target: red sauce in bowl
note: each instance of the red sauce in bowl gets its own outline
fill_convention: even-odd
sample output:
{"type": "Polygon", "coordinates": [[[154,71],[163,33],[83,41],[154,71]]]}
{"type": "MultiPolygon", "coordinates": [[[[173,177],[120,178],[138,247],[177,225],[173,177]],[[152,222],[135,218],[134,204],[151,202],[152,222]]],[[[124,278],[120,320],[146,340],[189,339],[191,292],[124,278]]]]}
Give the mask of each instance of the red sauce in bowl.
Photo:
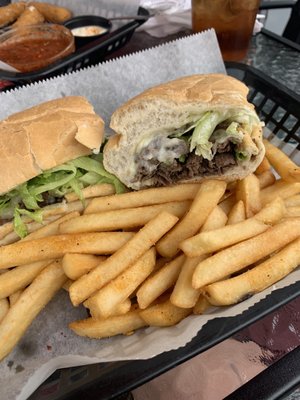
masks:
{"type": "Polygon", "coordinates": [[[0,60],[12,66],[21,72],[29,72],[38,70],[72,53],[75,49],[74,38],[71,32],[64,27],[57,25],[36,25],[36,26],[17,28],[9,31],[0,36],[0,60]]]}

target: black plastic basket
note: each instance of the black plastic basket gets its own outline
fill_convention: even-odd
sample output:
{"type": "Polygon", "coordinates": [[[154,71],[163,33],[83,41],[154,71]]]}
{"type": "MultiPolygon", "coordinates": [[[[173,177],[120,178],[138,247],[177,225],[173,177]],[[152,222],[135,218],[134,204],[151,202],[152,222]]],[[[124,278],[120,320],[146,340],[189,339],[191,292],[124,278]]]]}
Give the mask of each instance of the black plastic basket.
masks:
{"type": "MultiPolygon", "coordinates": [[[[82,380],[81,384],[77,382],[75,387],[70,386],[68,393],[58,390],[52,398],[54,400],[74,400],[82,397],[87,400],[94,399],[100,400],[115,399],[119,396],[146,382],[206,350],[227,338],[233,335],[284,305],[300,296],[300,281],[285,288],[274,291],[264,299],[237,316],[228,318],[221,318],[210,320],[187,345],[179,349],[166,352],[147,360],[136,360],[96,364],[87,366],[89,376],[93,376],[93,379],[82,380]]],[[[249,100],[255,104],[257,111],[265,122],[268,132],[266,137],[281,147],[291,158],[296,159],[300,154],[300,97],[287,88],[258,70],[247,65],[236,63],[227,63],[226,66],[228,74],[235,76],[246,84],[250,88],[249,100]]],[[[300,376],[285,374],[286,380],[280,382],[280,393],[290,390],[291,386],[287,381],[289,377],[293,378],[292,387],[300,383],[300,376]]],[[[29,398],[33,400],[39,399],[39,389],[29,398]]],[[[41,391],[51,381],[51,377],[40,387],[41,391]]],[[[275,398],[265,393],[261,400],[275,398]]],[[[62,375],[68,372],[64,369],[60,371],[62,375]]],[[[243,395],[236,398],[251,398],[243,395]]],[[[73,372],[77,369],[72,367],[73,372]]]]}
{"type": "Polygon", "coordinates": [[[0,80],[10,81],[15,85],[22,85],[56,76],[74,71],[88,66],[95,65],[103,61],[105,58],[121,48],[130,40],[135,30],[144,23],[149,15],[149,13],[146,9],[139,7],[137,15],[141,17],[145,17],[145,19],[139,19],[133,20],[117,29],[87,44],[76,49],[74,53],[68,56],[63,59],[35,72],[22,73],[18,73],[0,70],[0,80]]]}

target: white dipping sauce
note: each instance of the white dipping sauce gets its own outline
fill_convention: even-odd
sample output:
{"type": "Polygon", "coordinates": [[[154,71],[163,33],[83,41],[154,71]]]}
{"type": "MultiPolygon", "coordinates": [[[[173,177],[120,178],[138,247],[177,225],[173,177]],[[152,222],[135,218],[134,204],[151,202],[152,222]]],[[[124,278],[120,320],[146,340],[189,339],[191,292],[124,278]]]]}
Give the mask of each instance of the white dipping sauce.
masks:
{"type": "Polygon", "coordinates": [[[74,36],[81,37],[86,37],[99,35],[104,33],[107,32],[107,29],[100,26],[92,25],[88,26],[87,26],[75,28],[71,30],[71,31],[74,36]]]}

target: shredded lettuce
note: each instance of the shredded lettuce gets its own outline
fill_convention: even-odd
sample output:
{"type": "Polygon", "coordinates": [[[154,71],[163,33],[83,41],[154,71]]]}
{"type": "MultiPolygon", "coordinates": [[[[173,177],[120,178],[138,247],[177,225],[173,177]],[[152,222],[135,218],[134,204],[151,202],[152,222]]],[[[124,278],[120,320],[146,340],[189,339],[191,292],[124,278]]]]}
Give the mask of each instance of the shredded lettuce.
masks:
{"type": "MultiPolygon", "coordinates": [[[[240,111],[229,110],[222,112],[210,111],[206,112],[199,118],[195,119],[195,116],[191,117],[191,122],[175,132],[171,137],[179,137],[182,139],[188,140],[190,144],[190,152],[195,150],[195,154],[203,157],[208,160],[212,160],[214,156],[217,145],[229,140],[233,143],[238,145],[242,152],[244,151],[242,142],[245,133],[251,134],[253,125],[259,123],[259,120],[255,112],[247,111],[240,111]]],[[[241,156],[237,151],[236,159],[240,161],[245,160],[246,155],[241,156]]]]}
{"type": "Polygon", "coordinates": [[[224,116],[217,112],[206,112],[200,119],[197,124],[192,134],[190,145],[190,151],[193,151],[195,148],[195,154],[201,156],[206,159],[212,160],[213,156],[212,149],[213,143],[209,141],[210,138],[217,125],[224,120],[224,116]]]}
{"type": "Polygon", "coordinates": [[[48,170],[24,183],[4,195],[0,196],[0,218],[13,218],[15,231],[21,237],[26,236],[27,232],[26,226],[21,217],[25,215],[38,222],[42,222],[42,214],[40,208],[40,204],[44,200],[43,196],[45,193],[52,198],[61,198],[66,194],[74,191],[83,202],[82,189],[90,185],[102,183],[108,183],[113,184],[117,193],[121,193],[125,191],[125,186],[113,175],[107,172],[103,166],[103,154],[84,156],[48,170]]]}

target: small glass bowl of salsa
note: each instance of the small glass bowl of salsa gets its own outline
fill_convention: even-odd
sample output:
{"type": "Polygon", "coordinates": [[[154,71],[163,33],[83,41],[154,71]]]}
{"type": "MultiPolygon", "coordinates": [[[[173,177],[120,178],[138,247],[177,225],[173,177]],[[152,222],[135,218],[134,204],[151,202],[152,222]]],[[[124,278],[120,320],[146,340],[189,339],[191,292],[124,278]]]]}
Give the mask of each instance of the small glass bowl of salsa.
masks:
{"type": "Polygon", "coordinates": [[[22,73],[36,71],[45,67],[69,55],[75,51],[75,46],[74,37],[69,29],[61,25],[53,24],[40,24],[36,25],[32,25],[6,29],[0,35],[0,60],[10,65],[22,73]]]}

